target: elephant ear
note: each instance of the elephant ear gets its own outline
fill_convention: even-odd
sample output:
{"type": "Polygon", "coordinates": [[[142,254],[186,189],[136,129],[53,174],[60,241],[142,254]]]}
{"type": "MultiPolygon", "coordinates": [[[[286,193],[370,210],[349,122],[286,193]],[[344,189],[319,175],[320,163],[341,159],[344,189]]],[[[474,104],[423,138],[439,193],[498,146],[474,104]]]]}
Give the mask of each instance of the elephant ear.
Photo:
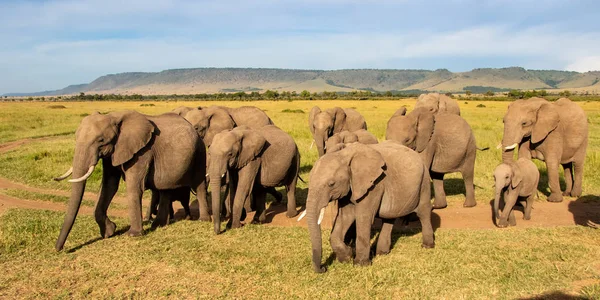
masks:
{"type": "Polygon", "coordinates": [[[523,176],[521,171],[519,167],[515,164],[512,164],[511,167],[512,176],[511,177],[511,184],[512,188],[516,188],[521,182],[523,180],[523,176]]]}
{"type": "Polygon", "coordinates": [[[440,94],[438,100],[438,112],[448,112],[448,102],[452,100],[448,97],[448,96],[440,94]]]}
{"type": "Polygon", "coordinates": [[[309,114],[309,128],[312,134],[314,135],[315,131],[314,124],[315,116],[322,112],[321,111],[319,107],[316,106],[312,108],[309,114]]]}
{"type": "Polygon", "coordinates": [[[266,139],[259,133],[254,130],[248,128],[244,126],[242,130],[238,130],[239,127],[232,131],[236,136],[241,146],[238,156],[237,161],[237,167],[242,168],[253,160],[257,158],[263,150],[267,144],[266,139]]]}
{"type": "Polygon", "coordinates": [[[346,134],[343,135],[344,139],[343,140],[344,143],[351,143],[358,142],[358,135],[353,132],[346,131],[346,134]]]}
{"type": "Polygon", "coordinates": [[[376,181],[380,178],[383,173],[385,166],[385,162],[380,153],[369,147],[358,143],[354,143],[346,147],[346,150],[350,150],[352,154],[349,164],[350,166],[350,184],[352,192],[351,199],[352,203],[356,203],[362,199],[374,185],[376,181]]]}
{"type": "Polygon", "coordinates": [[[407,109],[406,107],[402,107],[396,111],[392,117],[401,116],[402,116],[406,115],[407,109]]]}
{"type": "Polygon", "coordinates": [[[333,126],[332,133],[338,133],[344,130],[346,119],[346,114],[342,108],[338,107],[335,107],[329,111],[332,113],[333,117],[334,124],[333,126]]]}
{"type": "Polygon", "coordinates": [[[111,113],[111,116],[113,123],[116,127],[118,132],[113,152],[111,157],[113,166],[118,166],[123,164],[132,159],[134,155],[147,145],[151,138],[155,130],[155,128],[151,122],[143,115],[134,111],[125,111],[127,112],[111,113]]]}
{"type": "Polygon", "coordinates": [[[558,126],[560,119],[558,113],[554,107],[549,103],[545,103],[540,106],[537,112],[537,120],[533,127],[531,138],[531,143],[537,143],[541,141],[552,131],[558,126]]]}
{"type": "Polygon", "coordinates": [[[415,114],[416,118],[417,129],[416,146],[415,150],[418,152],[422,152],[427,146],[430,140],[433,133],[434,127],[434,116],[427,108],[418,109],[412,112],[415,114]]]}

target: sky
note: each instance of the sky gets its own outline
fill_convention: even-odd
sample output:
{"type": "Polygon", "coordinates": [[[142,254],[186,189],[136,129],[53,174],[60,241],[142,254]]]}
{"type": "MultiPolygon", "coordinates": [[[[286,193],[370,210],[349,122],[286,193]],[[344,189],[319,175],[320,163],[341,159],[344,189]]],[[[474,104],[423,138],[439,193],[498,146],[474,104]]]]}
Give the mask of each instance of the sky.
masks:
{"type": "Polygon", "coordinates": [[[594,0],[520,0],[442,0],[438,1],[416,0],[266,0],[262,1],[220,0],[210,1],[168,0],[56,0],[40,1],[0,0],[0,94],[12,92],[30,92],[59,89],[71,84],[88,83],[102,75],[126,72],[152,72],[176,68],[215,67],[235,67],[321,69],[325,70],[366,68],[389,69],[448,69],[454,72],[468,71],[474,68],[519,66],[529,69],[548,69],[580,71],[600,70],[600,1],[594,0]]]}

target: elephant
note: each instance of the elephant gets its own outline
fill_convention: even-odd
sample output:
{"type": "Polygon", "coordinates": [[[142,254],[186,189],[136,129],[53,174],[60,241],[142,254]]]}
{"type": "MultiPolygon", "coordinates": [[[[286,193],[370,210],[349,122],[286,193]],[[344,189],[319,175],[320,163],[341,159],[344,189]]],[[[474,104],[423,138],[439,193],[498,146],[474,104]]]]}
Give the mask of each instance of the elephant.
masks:
{"type": "Polygon", "coordinates": [[[178,115],[171,113],[155,116],[146,116],[134,111],[123,111],[104,114],[94,113],[83,118],[75,134],[76,141],[72,168],[55,180],[62,180],[73,174],[71,194],[63,224],[56,245],[57,252],[62,249],[75,220],[80,206],[87,179],[93,172],[98,160],[102,159],[103,174],[101,188],[95,210],[95,219],[100,229],[100,236],[107,238],[115,234],[116,225],[107,217],[107,210],[118,188],[121,177],[125,181],[129,205],[128,209],[131,226],[128,232],[129,236],[138,236],[142,234],[142,209],[141,205],[142,195],[145,189],[156,191],[160,194],[159,214],[156,225],[163,225],[168,222],[168,208],[171,190],[186,187],[190,188],[196,192],[200,208],[200,220],[210,221],[206,199],[206,159],[205,146],[191,125],[178,115]]]}
{"type": "Polygon", "coordinates": [[[469,125],[463,118],[455,114],[441,113],[435,114],[423,107],[414,109],[411,113],[406,114],[406,108],[402,107],[390,119],[387,124],[386,139],[396,141],[418,152],[429,169],[433,181],[435,197],[434,208],[445,208],[447,204],[443,181],[444,173],[461,172],[465,184],[466,198],[463,207],[472,207],[476,205],[474,190],[474,168],[477,148],[475,138],[469,125]]]}
{"type": "MultiPolygon", "coordinates": [[[[191,217],[191,214],[189,205],[190,201],[190,189],[187,187],[183,187],[172,190],[166,191],[169,197],[170,202],[176,201],[180,201],[183,207],[185,212],[185,216],[188,221],[191,217]]],[[[154,218],[151,217],[154,215],[158,215],[158,209],[160,198],[160,191],[152,191],[151,203],[148,207],[146,215],[145,220],[150,221],[154,218]]],[[[174,217],[174,211],[171,203],[169,206],[169,215],[172,220],[174,217]]]]}
{"type": "Polygon", "coordinates": [[[509,224],[513,226],[517,224],[513,212],[513,208],[519,198],[526,198],[526,203],[524,213],[524,220],[530,220],[534,197],[537,196],[537,188],[539,180],[539,172],[536,166],[531,160],[523,158],[519,158],[516,162],[504,163],[499,164],[494,170],[495,186],[494,212],[498,227],[507,227],[509,224]],[[500,216],[499,212],[499,203],[502,193],[505,205],[500,216]]]}
{"type": "Polygon", "coordinates": [[[367,125],[363,116],[355,110],[350,108],[344,108],[336,107],[323,111],[318,107],[316,106],[311,109],[309,116],[309,127],[318,150],[319,157],[326,153],[325,145],[326,141],[334,134],[344,131],[356,131],[362,129],[367,129],[367,125]]]}
{"type": "Polygon", "coordinates": [[[306,216],[312,248],[312,266],[315,273],[323,273],[327,269],[321,265],[322,251],[322,241],[320,224],[329,201],[337,202],[338,208],[330,238],[331,246],[338,260],[342,262],[351,260],[353,251],[344,241],[345,234],[354,222],[356,226],[356,255],[353,263],[360,265],[369,265],[371,229],[375,217],[381,218],[383,223],[376,247],[376,254],[380,255],[389,253],[391,245],[391,234],[395,219],[415,212],[419,217],[422,227],[422,247],[431,248],[435,247],[433,227],[431,223],[430,178],[427,168],[418,154],[410,149],[392,141],[386,141],[379,144],[366,145],[358,143],[348,144],[340,151],[328,153],[318,159],[310,174],[309,188],[306,209],[299,218],[306,216]]]}
{"type": "MultiPolygon", "coordinates": [[[[270,125],[255,129],[245,126],[240,126],[228,131],[224,131],[215,135],[212,145],[209,149],[210,157],[210,167],[208,171],[212,191],[220,190],[220,180],[227,174],[229,178],[229,201],[233,203],[232,208],[232,214],[228,226],[238,229],[241,225],[240,220],[244,204],[251,194],[257,207],[253,223],[262,223],[265,219],[265,198],[266,188],[281,186],[285,186],[287,191],[287,217],[293,217],[297,215],[295,194],[300,162],[300,155],[296,144],[291,136],[274,125],[270,125]]],[[[215,234],[220,234],[220,220],[221,198],[219,193],[211,193],[215,234]]]]}
{"type": "Polygon", "coordinates": [[[504,125],[504,133],[502,141],[499,147],[503,148],[503,162],[514,161],[514,150],[518,145],[518,156],[530,159],[535,158],[546,162],[548,178],[551,194],[548,198],[548,202],[562,202],[563,196],[579,197],[582,193],[582,187],[583,171],[588,142],[588,125],[586,115],[582,108],[567,98],[561,98],[553,103],[541,98],[534,97],[527,100],[517,100],[510,104],[503,119],[504,125]],[[559,163],[563,166],[566,184],[566,190],[561,194],[559,179],[559,163]]]}
{"type": "Polygon", "coordinates": [[[430,111],[435,114],[440,113],[448,113],[458,115],[460,116],[460,109],[457,101],[445,95],[437,93],[429,93],[427,94],[422,94],[419,96],[415,105],[415,109],[421,107],[425,107],[430,111]]]}
{"type": "Polygon", "coordinates": [[[377,144],[378,142],[377,138],[365,129],[361,129],[353,132],[348,131],[344,131],[337,133],[333,135],[326,141],[325,145],[325,149],[331,149],[336,145],[341,143],[343,144],[357,142],[364,144],[377,144]]]}

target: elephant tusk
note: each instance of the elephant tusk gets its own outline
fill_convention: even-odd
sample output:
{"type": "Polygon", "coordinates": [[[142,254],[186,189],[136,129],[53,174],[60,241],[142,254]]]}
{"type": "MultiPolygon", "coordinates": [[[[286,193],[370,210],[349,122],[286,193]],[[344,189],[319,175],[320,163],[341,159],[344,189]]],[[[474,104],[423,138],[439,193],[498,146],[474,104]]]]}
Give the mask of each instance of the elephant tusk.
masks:
{"type": "Polygon", "coordinates": [[[56,181],[61,181],[65,179],[71,175],[73,170],[73,167],[71,167],[67,172],[62,175],[53,179],[56,181]]]}
{"type": "Polygon", "coordinates": [[[209,174],[207,174],[204,176],[208,178],[209,176],[209,174]]]}
{"type": "Polygon", "coordinates": [[[310,147],[309,148],[310,151],[313,147],[315,141],[313,140],[311,143],[310,147]]]}
{"type": "Polygon", "coordinates": [[[516,143],[513,144],[509,146],[507,146],[503,149],[507,150],[511,150],[515,148],[518,144],[516,143]]]}
{"type": "Polygon", "coordinates": [[[69,182],[74,183],[85,181],[93,172],[95,167],[93,164],[88,170],[88,172],[81,177],[76,179],[70,179],[69,182]]]}
{"type": "Polygon", "coordinates": [[[225,177],[225,173],[224,172],[221,176],[221,178],[224,178],[225,177]]]}
{"type": "Polygon", "coordinates": [[[496,148],[498,149],[502,148],[502,143],[499,143],[496,148]]]}
{"type": "Polygon", "coordinates": [[[318,221],[318,225],[320,225],[323,219],[325,212],[325,207],[323,207],[320,212],[319,218],[318,221]]]}
{"type": "Polygon", "coordinates": [[[327,148],[327,146],[325,144],[323,149],[326,150],[327,148]]]}
{"type": "Polygon", "coordinates": [[[303,211],[300,215],[297,220],[299,222],[305,217],[307,212],[305,211],[307,210],[303,211]]]}

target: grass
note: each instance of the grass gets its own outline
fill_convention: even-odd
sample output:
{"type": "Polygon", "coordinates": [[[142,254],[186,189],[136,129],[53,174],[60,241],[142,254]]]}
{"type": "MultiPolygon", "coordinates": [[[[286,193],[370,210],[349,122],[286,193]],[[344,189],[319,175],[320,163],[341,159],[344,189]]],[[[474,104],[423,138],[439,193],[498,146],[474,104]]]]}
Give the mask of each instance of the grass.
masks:
{"type": "MultiPolygon", "coordinates": [[[[63,213],[15,209],[8,211],[0,217],[0,290],[0,297],[20,296],[29,298],[102,297],[130,298],[138,297],[265,298],[265,294],[273,298],[387,298],[510,299],[540,294],[573,293],[590,298],[600,298],[600,236],[597,230],[581,227],[491,230],[437,230],[435,250],[420,249],[420,234],[397,233],[394,248],[389,255],[374,258],[373,267],[364,268],[333,262],[325,275],[313,275],[310,265],[310,247],[307,230],[299,227],[248,226],[217,236],[213,236],[211,224],[192,221],[181,221],[138,238],[120,236],[100,241],[97,226],[92,217],[79,216],[65,247],[76,251],[55,253],[53,246],[62,223],[63,213]]],[[[83,117],[94,111],[104,112],[132,109],[148,114],[159,114],[183,105],[191,107],[213,105],[244,106],[247,102],[153,102],[153,107],[141,102],[62,102],[66,109],[48,109],[46,103],[0,103],[0,143],[35,137],[49,136],[53,138],[28,143],[0,155],[0,177],[38,187],[69,190],[70,184],[51,180],[69,168],[73,156],[74,132],[83,117]]],[[[406,106],[411,110],[415,100],[394,101],[260,101],[250,103],[265,110],[275,123],[295,139],[302,156],[302,177],[308,181],[309,171],[318,157],[316,149],[309,149],[312,139],[307,122],[307,113],[315,104],[324,109],[336,106],[354,107],[365,116],[370,132],[383,141],[387,120],[399,107],[406,106]]],[[[480,101],[486,109],[461,103],[461,114],[471,125],[479,147],[490,147],[489,151],[478,151],[475,172],[476,198],[480,205],[487,205],[493,197],[493,169],[501,160],[501,152],[494,148],[502,138],[502,118],[509,102],[480,101]]],[[[579,102],[588,115],[590,131],[583,190],[586,195],[600,195],[600,133],[600,102],[579,102]]],[[[445,184],[449,202],[459,205],[464,201],[464,186],[459,174],[450,174],[445,184]]],[[[35,200],[64,202],[67,198],[21,191],[3,190],[15,197],[35,200]]],[[[97,193],[101,178],[101,163],[88,181],[87,190],[97,193]]],[[[324,259],[330,256],[328,232],[324,232],[324,259]]],[[[540,195],[543,201],[548,188],[542,179],[540,195]]],[[[128,221],[116,219],[120,229],[125,229],[128,221]]],[[[535,161],[545,177],[545,164],[535,161]]],[[[304,203],[306,192],[298,198],[299,205],[304,203]]],[[[299,188],[305,191],[307,185],[299,181],[299,188]]]]}

